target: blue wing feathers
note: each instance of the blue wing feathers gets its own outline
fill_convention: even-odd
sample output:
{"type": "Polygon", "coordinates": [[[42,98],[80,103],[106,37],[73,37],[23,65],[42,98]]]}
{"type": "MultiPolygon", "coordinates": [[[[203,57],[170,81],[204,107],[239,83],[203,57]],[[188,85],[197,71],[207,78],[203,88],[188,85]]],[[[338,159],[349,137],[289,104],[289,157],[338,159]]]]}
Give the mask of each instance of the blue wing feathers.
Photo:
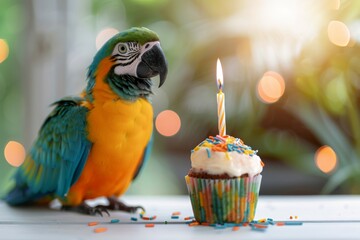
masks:
{"type": "Polygon", "coordinates": [[[136,179],[141,171],[148,161],[150,157],[153,144],[153,135],[152,135],[143,153],[142,159],[137,169],[137,170],[134,175],[133,179],[136,179]]]}
{"type": "Polygon", "coordinates": [[[15,176],[16,186],[8,195],[5,200],[11,204],[23,204],[48,194],[55,194],[62,197],[66,194],[71,186],[79,177],[82,171],[91,148],[91,142],[87,141],[86,122],[86,118],[88,109],[80,105],[82,98],[65,98],[55,103],[56,107],[44,122],[39,132],[38,137],[29,153],[25,162],[17,171],[15,176]],[[22,196],[19,200],[18,196],[22,196]]]}

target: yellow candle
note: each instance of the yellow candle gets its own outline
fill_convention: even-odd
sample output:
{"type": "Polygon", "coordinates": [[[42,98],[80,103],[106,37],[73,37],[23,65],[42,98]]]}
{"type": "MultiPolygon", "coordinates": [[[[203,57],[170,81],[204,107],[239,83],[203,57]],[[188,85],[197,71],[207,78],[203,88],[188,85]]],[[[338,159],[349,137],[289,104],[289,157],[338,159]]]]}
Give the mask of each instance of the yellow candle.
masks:
{"type": "Polygon", "coordinates": [[[219,135],[221,136],[225,136],[226,134],[226,130],[225,111],[225,96],[223,92],[222,93],[223,83],[223,75],[221,63],[219,59],[217,59],[217,85],[219,92],[218,90],[217,96],[218,124],[219,135]]]}

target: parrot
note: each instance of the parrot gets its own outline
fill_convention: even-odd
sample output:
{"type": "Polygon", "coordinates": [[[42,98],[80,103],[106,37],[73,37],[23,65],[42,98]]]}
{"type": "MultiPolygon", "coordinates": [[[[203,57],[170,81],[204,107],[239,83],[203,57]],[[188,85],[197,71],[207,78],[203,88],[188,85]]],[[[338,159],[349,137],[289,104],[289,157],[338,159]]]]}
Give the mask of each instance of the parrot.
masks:
{"type": "Polygon", "coordinates": [[[88,69],[85,89],[77,96],[65,97],[57,101],[52,105],[53,109],[44,121],[32,146],[27,154],[24,162],[13,174],[14,185],[3,199],[11,206],[16,206],[49,203],[56,198],[60,201],[62,210],[77,212],[89,215],[106,214],[110,215],[108,210],[115,210],[129,212],[134,212],[145,209],[141,206],[128,206],[119,199],[126,191],[131,183],[138,175],[142,167],[149,157],[152,146],[153,124],[153,110],[150,98],[152,94],[152,77],[159,76],[159,88],[165,82],[168,70],[168,64],[160,44],[159,36],[153,31],[144,27],[134,27],[118,33],[108,40],[96,53],[88,69]],[[95,199],[104,196],[108,201],[108,205],[90,206],[85,200],[95,199]]]}

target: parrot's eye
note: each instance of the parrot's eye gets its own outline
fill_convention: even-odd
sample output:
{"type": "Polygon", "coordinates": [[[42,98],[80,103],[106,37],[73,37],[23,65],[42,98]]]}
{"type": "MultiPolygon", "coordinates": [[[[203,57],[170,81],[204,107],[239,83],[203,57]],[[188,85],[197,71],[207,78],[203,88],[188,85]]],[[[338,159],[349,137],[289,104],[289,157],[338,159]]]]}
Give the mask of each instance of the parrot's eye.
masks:
{"type": "Polygon", "coordinates": [[[126,44],[120,44],[119,43],[118,48],[119,53],[122,53],[123,54],[127,52],[128,50],[128,48],[126,44]]]}

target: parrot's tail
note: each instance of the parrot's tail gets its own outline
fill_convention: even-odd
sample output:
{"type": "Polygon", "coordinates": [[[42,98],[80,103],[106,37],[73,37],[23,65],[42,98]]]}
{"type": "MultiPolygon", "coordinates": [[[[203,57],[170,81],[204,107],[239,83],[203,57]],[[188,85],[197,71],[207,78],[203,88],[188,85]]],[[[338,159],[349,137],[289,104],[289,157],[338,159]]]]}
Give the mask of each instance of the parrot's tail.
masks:
{"type": "Polygon", "coordinates": [[[33,194],[35,193],[31,192],[29,188],[26,185],[21,187],[19,186],[14,187],[3,199],[5,201],[10,205],[15,206],[25,205],[33,203],[44,197],[48,195],[48,194],[43,193],[39,193],[33,194]]]}

